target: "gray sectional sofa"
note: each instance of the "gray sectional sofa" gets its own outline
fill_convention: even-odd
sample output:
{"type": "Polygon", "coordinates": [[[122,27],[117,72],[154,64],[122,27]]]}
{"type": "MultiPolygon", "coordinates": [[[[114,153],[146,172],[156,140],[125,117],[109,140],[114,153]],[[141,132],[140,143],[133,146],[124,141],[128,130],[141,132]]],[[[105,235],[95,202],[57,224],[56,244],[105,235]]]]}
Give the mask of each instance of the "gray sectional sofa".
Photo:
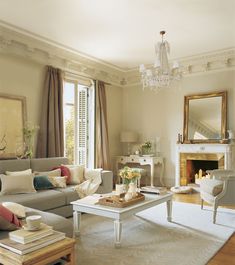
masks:
{"type": "MultiPolygon", "coordinates": [[[[80,198],[77,193],[74,189],[72,185],[69,185],[65,188],[58,188],[46,190],[37,191],[37,193],[27,194],[5,195],[0,195],[0,202],[15,202],[23,205],[27,207],[27,215],[31,215],[37,213],[43,217],[43,221],[53,226],[55,230],[66,232],[67,236],[71,236],[72,232],[72,227],[71,222],[63,217],[68,217],[72,216],[72,205],[69,203],[80,198]]],[[[68,159],[63,157],[59,158],[48,158],[13,160],[0,160],[0,174],[4,174],[6,170],[7,171],[18,171],[25,170],[30,168],[34,171],[40,171],[38,172],[49,171],[53,169],[53,168],[61,165],[62,164],[68,164],[68,159]]],[[[102,171],[102,182],[97,192],[98,193],[107,193],[112,191],[113,183],[113,175],[111,171],[102,171]]],[[[4,233],[0,233],[0,238],[4,237],[4,233]]]]}

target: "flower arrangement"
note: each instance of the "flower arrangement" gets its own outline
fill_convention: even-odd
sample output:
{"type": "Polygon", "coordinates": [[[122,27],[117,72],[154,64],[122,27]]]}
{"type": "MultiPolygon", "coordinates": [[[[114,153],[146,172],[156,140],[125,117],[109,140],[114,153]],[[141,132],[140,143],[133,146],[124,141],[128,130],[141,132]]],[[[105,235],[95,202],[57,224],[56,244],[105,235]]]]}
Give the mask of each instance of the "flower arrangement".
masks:
{"type": "Polygon", "coordinates": [[[152,143],[149,141],[147,141],[143,144],[142,144],[141,148],[142,146],[142,153],[145,154],[149,154],[151,151],[152,147],[152,143]]]}
{"type": "Polygon", "coordinates": [[[24,157],[27,158],[32,158],[33,156],[33,149],[34,137],[36,133],[39,128],[40,127],[36,125],[32,125],[28,124],[23,128],[23,133],[25,144],[25,148],[24,157]]]}
{"type": "Polygon", "coordinates": [[[134,183],[138,180],[137,179],[141,177],[141,175],[137,170],[130,168],[127,166],[126,166],[121,170],[120,171],[119,176],[122,178],[123,182],[123,184],[128,184],[128,186],[130,182],[134,183]]]}

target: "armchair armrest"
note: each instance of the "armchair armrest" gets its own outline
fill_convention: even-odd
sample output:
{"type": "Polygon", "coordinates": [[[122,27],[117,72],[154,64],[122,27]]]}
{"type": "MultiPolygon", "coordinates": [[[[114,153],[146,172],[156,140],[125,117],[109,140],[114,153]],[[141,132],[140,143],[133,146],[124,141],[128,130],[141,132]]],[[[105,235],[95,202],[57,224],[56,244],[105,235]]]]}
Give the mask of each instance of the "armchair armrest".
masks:
{"type": "Polygon", "coordinates": [[[207,170],[206,172],[210,174],[213,178],[214,179],[224,180],[228,178],[226,177],[232,176],[234,175],[235,177],[235,171],[233,170],[217,169],[213,170],[207,170]]]}
{"type": "Polygon", "coordinates": [[[103,170],[101,174],[102,182],[99,187],[97,191],[97,193],[108,193],[112,192],[113,188],[113,172],[111,171],[103,170]]]}
{"type": "Polygon", "coordinates": [[[203,178],[200,184],[200,188],[201,192],[203,192],[209,194],[213,196],[216,196],[223,190],[224,182],[220,180],[213,179],[209,179],[205,178],[204,180],[203,178]]]}

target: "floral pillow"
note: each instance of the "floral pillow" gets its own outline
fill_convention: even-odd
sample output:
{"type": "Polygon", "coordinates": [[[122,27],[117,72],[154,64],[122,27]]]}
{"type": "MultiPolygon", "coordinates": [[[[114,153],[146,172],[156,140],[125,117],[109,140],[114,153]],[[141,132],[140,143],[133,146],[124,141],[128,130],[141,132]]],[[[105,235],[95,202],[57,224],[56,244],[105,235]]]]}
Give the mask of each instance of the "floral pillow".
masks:
{"type": "Polygon", "coordinates": [[[63,165],[61,165],[61,166],[53,168],[53,170],[58,169],[62,170],[61,171],[61,176],[64,176],[66,179],[66,184],[70,184],[71,180],[71,173],[68,167],[67,167],[63,165]]]}

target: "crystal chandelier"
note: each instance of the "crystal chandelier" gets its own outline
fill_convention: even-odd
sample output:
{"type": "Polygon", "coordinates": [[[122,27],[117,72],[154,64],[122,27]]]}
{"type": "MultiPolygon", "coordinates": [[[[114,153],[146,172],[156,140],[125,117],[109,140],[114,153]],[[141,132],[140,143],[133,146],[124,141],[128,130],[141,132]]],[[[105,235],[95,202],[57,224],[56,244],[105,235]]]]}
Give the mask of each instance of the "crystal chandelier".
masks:
{"type": "Polygon", "coordinates": [[[159,31],[162,38],[162,41],[157,43],[155,46],[156,58],[154,65],[151,69],[150,69],[145,68],[144,64],[141,64],[139,70],[141,74],[141,81],[143,85],[143,90],[144,88],[148,87],[152,90],[157,91],[164,87],[168,87],[173,80],[180,80],[182,76],[182,75],[179,68],[179,63],[175,61],[172,66],[171,68],[168,61],[167,53],[168,55],[170,51],[170,47],[168,42],[163,40],[164,34],[167,32],[163,31],[159,31]]]}

